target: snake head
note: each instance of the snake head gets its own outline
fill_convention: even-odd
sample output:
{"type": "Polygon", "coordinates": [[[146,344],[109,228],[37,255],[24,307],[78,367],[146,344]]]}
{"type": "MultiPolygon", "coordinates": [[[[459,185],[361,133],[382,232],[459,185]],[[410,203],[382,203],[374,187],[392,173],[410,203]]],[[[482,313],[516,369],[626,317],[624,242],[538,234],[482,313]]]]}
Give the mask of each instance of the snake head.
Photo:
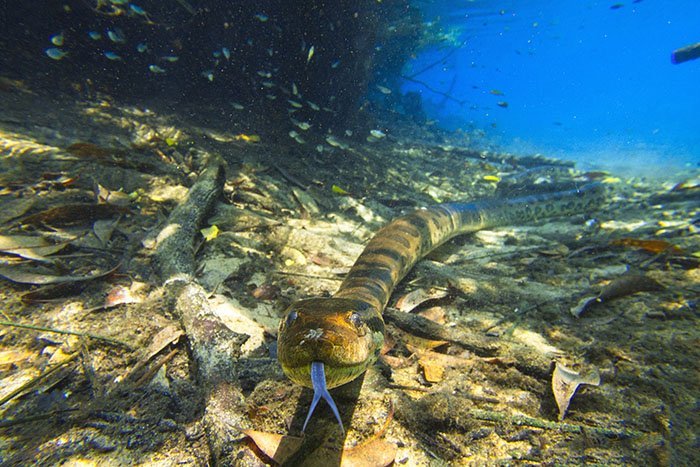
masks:
{"type": "Polygon", "coordinates": [[[359,300],[332,298],[314,298],[298,301],[290,306],[280,324],[278,336],[278,358],[285,374],[294,382],[306,387],[313,388],[311,373],[312,362],[319,362],[323,364],[327,388],[331,389],[346,383],[358,377],[376,360],[383,342],[384,323],[379,312],[369,304],[359,300]]]}

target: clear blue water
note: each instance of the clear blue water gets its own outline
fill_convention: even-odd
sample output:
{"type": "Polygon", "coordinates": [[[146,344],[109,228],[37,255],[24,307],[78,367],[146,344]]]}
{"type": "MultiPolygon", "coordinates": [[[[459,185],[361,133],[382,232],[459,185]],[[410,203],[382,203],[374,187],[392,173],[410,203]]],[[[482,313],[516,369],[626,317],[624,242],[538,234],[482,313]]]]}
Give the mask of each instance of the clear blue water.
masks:
{"type": "Polygon", "coordinates": [[[424,50],[404,68],[404,75],[410,75],[450,53],[444,63],[414,77],[435,89],[447,92],[462,104],[429,91],[422,84],[406,81],[402,86],[402,91],[420,91],[428,117],[445,129],[476,128],[485,131],[483,142],[517,153],[538,153],[582,161],[584,166],[613,168],[654,173],[660,164],[680,170],[697,166],[700,160],[700,59],[673,65],[670,57],[673,50],[700,41],[700,2],[696,0],[592,1],[456,1],[442,0],[433,2],[416,2],[428,21],[438,22],[444,30],[456,31],[457,45],[424,50]],[[507,102],[507,108],[499,107],[498,102],[507,102]],[[492,90],[502,91],[503,95],[493,95],[492,90]]]}

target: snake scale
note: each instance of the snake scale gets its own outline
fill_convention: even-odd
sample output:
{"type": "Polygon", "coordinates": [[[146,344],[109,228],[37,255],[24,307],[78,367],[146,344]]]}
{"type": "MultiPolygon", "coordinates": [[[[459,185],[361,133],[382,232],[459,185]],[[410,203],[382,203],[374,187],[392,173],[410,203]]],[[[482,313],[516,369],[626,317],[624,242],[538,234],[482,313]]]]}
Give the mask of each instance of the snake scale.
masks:
{"type": "Polygon", "coordinates": [[[278,358],[284,372],[293,382],[314,389],[314,397],[304,424],[303,431],[321,397],[329,404],[342,429],[342,419],[328,390],[352,381],[366,371],[378,358],[384,339],[384,324],[382,313],[395,286],[421,258],[437,247],[455,236],[488,228],[509,225],[517,225],[549,218],[589,212],[600,206],[604,199],[604,187],[597,183],[592,183],[576,189],[512,198],[486,200],[467,203],[445,203],[417,210],[395,219],[383,227],[369,242],[348,273],[337,292],[332,297],[301,299],[290,306],[280,324],[278,336],[278,358]]]}

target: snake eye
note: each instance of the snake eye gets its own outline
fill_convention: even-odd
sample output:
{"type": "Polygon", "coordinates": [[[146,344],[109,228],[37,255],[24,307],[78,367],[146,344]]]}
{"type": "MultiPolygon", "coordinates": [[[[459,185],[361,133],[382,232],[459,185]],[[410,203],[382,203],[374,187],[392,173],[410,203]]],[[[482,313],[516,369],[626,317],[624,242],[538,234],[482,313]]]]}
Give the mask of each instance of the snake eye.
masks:
{"type": "Polygon", "coordinates": [[[360,328],[362,325],[362,319],[359,313],[355,312],[352,312],[348,318],[349,320],[355,327],[360,328]]]}
{"type": "Polygon", "coordinates": [[[297,318],[298,314],[295,310],[291,310],[288,314],[285,320],[285,324],[288,328],[297,318]]]}

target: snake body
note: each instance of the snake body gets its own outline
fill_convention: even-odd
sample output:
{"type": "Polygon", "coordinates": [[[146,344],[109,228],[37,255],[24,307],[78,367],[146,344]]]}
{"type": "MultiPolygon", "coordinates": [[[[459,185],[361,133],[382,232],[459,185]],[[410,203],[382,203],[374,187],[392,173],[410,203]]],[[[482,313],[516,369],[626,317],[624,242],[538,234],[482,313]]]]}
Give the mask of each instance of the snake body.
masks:
{"type": "Polygon", "coordinates": [[[348,273],[337,292],[332,297],[304,299],[292,304],[280,324],[278,336],[278,358],[284,372],[293,382],[314,389],[314,397],[304,428],[320,398],[324,398],[331,407],[342,428],[342,422],[334,403],[327,390],[354,380],[376,361],[384,341],[384,324],[382,313],[395,286],[423,256],[455,236],[484,229],[507,225],[517,225],[542,219],[589,212],[597,208],[604,200],[604,187],[594,182],[577,189],[513,198],[487,200],[468,203],[446,203],[415,211],[395,219],[382,228],[369,242],[348,273]]]}

